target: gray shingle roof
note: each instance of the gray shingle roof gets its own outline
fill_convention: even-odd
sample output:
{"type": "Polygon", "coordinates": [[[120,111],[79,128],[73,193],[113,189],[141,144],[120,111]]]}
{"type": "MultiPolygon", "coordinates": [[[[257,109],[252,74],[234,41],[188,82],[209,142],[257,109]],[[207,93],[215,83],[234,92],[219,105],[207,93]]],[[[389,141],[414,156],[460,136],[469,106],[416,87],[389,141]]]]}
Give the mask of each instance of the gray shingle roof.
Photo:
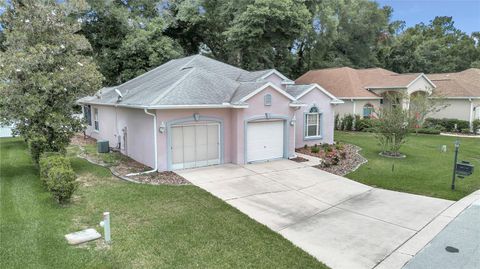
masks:
{"type": "Polygon", "coordinates": [[[299,85],[287,85],[286,90],[286,92],[296,98],[299,96],[304,92],[312,87],[312,85],[310,84],[303,84],[299,85]]]}
{"type": "MultiPolygon", "coordinates": [[[[173,60],[120,85],[101,89],[95,96],[88,96],[80,99],[78,103],[87,103],[113,105],[118,104],[123,106],[146,107],[178,106],[187,105],[220,105],[229,104],[233,105],[240,104],[242,98],[268,83],[268,81],[260,81],[261,77],[274,70],[272,69],[250,72],[215,60],[201,55],[196,55],[173,60]],[[123,96],[120,101],[115,89],[121,92],[123,96]]],[[[294,96],[301,90],[306,90],[305,85],[289,85],[286,90],[294,96]]]]}

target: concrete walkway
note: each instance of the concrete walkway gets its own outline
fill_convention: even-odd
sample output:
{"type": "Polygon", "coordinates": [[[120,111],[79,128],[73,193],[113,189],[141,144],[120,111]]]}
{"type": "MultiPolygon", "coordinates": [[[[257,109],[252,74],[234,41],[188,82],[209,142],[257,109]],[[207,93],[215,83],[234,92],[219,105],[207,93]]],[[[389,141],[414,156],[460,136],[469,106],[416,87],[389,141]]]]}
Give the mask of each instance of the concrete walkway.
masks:
{"type": "MultiPolygon", "coordinates": [[[[396,261],[392,257],[396,250],[430,223],[447,208],[452,205],[451,201],[373,188],[363,184],[310,167],[311,163],[298,163],[287,160],[269,162],[244,165],[245,166],[229,164],[181,171],[176,172],[191,182],[227,202],[252,218],[272,229],[332,268],[374,268],[387,258],[396,261]]],[[[397,267],[384,268],[401,268],[405,262],[397,267]]]]}

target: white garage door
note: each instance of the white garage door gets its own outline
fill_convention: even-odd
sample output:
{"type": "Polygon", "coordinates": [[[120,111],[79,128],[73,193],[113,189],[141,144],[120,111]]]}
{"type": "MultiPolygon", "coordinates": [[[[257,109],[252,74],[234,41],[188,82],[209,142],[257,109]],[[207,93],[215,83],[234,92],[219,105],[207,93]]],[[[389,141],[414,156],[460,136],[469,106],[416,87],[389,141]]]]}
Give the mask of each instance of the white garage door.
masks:
{"type": "Polygon", "coordinates": [[[200,123],[196,124],[176,125],[171,127],[171,152],[172,168],[173,170],[178,169],[198,167],[219,164],[220,162],[220,125],[217,123],[200,123]]]}
{"type": "Polygon", "coordinates": [[[265,160],[281,158],[284,156],[284,125],[283,121],[263,121],[261,122],[254,122],[248,123],[247,136],[247,162],[261,161],[265,160]]]}

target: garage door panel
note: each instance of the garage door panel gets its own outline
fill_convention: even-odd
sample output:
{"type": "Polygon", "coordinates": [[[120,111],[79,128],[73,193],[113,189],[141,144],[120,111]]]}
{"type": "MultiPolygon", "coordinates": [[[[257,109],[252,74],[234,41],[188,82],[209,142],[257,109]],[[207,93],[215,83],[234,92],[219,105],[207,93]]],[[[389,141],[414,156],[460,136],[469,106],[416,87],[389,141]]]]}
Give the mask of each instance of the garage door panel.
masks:
{"type": "Polygon", "coordinates": [[[283,144],[284,146],[284,125],[283,121],[264,121],[262,122],[252,122],[248,124],[247,137],[247,162],[261,161],[265,160],[282,158],[284,154],[283,144]]]}
{"type": "Polygon", "coordinates": [[[207,131],[208,139],[207,143],[208,159],[213,161],[212,162],[211,164],[214,164],[217,159],[219,164],[220,155],[219,148],[220,137],[219,139],[219,130],[218,125],[210,125],[208,126],[207,127],[207,131]]]}
{"type": "Polygon", "coordinates": [[[172,136],[171,141],[172,169],[192,168],[197,167],[216,164],[220,164],[220,153],[219,149],[220,145],[219,140],[219,124],[205,123],[195,123],[176,126],[172,126],[171,133],[172,136]]]}

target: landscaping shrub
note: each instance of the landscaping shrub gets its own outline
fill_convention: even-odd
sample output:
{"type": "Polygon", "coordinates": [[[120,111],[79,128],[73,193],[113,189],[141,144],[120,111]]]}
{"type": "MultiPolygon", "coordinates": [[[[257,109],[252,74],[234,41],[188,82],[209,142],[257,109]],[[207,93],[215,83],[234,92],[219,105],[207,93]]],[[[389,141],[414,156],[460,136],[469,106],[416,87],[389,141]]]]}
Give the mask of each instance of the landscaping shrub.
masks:
{"type": "Polygon", "coordinates": [[[76,179],[76,175],[71,166],[69,159],[57,153],[52,154],[48,153],[42,155],[39,163],[40,167],[40,177],[42,181],[46,187],[52,194],[56,201],[62,204],[68,202],[73,194],[77,187],[76,179]]]}
{"type": "Polygon", "coordinates": [[[315,146],[310,148],[311,152],[317,154],[315,153],[319,153],[320,149],[316,144],[315,146]]]}
{"type": "Polygon", "coordinates": [[[336,114],[334,120],[334,126],[335,130],[339,130],[340,126],[340,119],[339,114],[336,114]]]}
{"type": "Polygon", "coordinates": [[[425,128],[433,128],[440,129],[440,125],[443,130],[441,131],[453,132],[457,132],[462,130],[463,129],[469,128],[469,122],[467,121],[455,119],[449,119],[445,118],[441,119],[427,118],[424,123],[423,126],[425,128]]]}
{"type": "Polygon", "coordinates": [[[362,119],[359,115],[355,115],[354,117],[353,128],[351,128],[355,131],[359,131],[359,125],[362,119]]]}
{"type": "Polygon", "coordinates": [[[35,164],[39,164],[40,157],[47,147],[47,143],[45,138],[41,137],[37,137],[39,138],[33,138],[29,140],[28,141],[29,148],[31,155],[32,158],[35,164]]]}
{"type": "Polygon", "coordinates": [[[479,134],[480,132],[480,119],[476,119],[478,120],[474,120],[472,123],[473,130],[474,134],[479,134]]]}
{"type": "Polygon", "coordinates": [[[46,153],[41,156],[39,163],[40,171],[40,178],[45,185],[48,178],[49,171],[54,167],[59,167],[70,168],[71,170],[71,164],[69,160],[65,157],[57,153],[46,153]]]}
{"type": "Polygon", "coordinates": [[[335,146],[336,149],[339,150],[343,150],[344,149],[344,145],[339,142],[337,142],[337,144],[335,146]]]}
{"type": "Polygon", "coordinates": [[[353,128],[354,118],[355,117],[350,114],[346,114],[342,121],[343,129],[343,130],[347,131],[351,131],[353,128]]]}
{"type": "Polygon", "coordinates": [[[77,188],[76,175],[72,168],[70,167],[54,166],[49,170],[48,174],[47,183],[47,187],[56,201],[62,204],[69,202],[71,197],[77,188]]]}
{"type": "Polygon", "coordinates": [[[441,130],[433,128],[420,128],[416,129],[412,129],[412,132],[424,134],[440,134],[441,132],[441,130]]]}
{"type": "Polygon", "coordinates": [[[461,133],[468,134],[472,133],[471,132],[469,128],[462,128],[461,131],[461,133]]]}
{"type": "Polygon", "coordinates": [[[374,124],[374,119],[364,118],[366,119],[360,119],[356,125],[356,131],[362,131],[366,132],[370,131],[374,124]]]}

